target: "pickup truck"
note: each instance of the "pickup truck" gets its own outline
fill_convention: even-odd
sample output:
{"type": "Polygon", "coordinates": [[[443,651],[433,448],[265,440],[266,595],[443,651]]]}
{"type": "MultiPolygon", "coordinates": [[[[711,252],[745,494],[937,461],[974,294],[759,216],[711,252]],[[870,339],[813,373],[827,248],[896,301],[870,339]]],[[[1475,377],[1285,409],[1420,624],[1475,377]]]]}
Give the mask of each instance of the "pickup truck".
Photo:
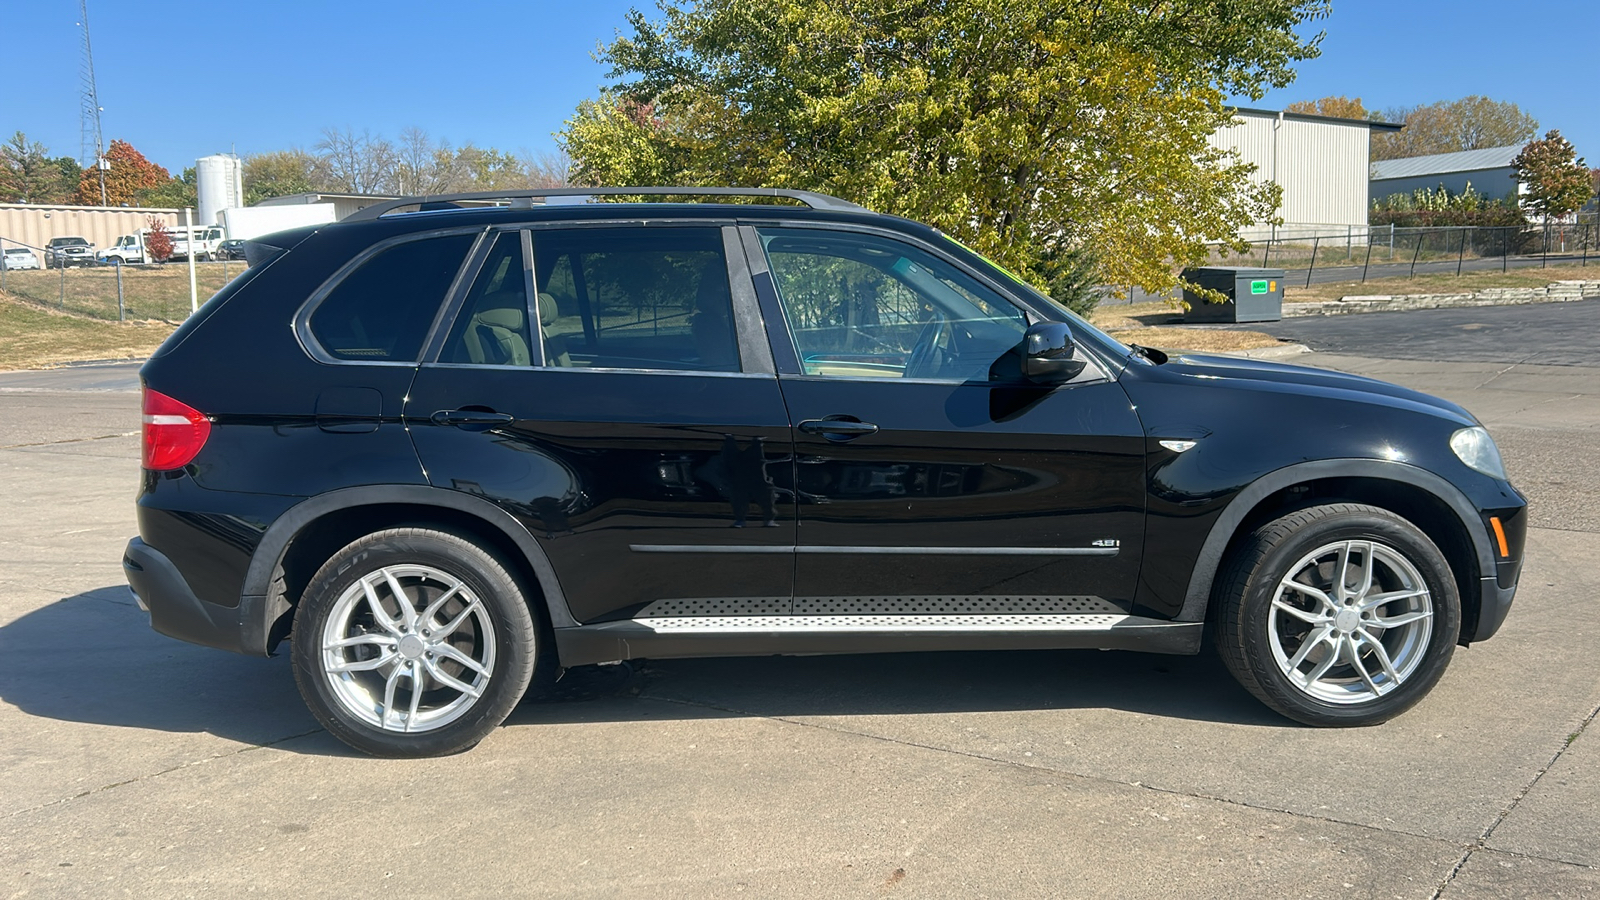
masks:
{"type": "Polygon", "coordinates": [[[74,236],[52,237],[45,246],[45,268],[63,268],[73,266],[89,266],[95,263],[94,245],[82,237],[74,236]]]}
{"type": "Polygon", "coordinates": [[[141,235],[135,234],[121,235],[115,244],[95,254],[96,260],[103,264],[129,264],[146,262],[146,255],[141,235]]]}
{"type": "MultiPolygon", "coordinates": [[[[224,237],[223,229],[219,226],[194,226],[194,252],[197,259],[203,258],[209,260],[215,259],[217,250],[224,237]]],[[[173,248],[170,259],[187,259],[190,253],[189,237],[183,225],[168,228],[168,232],[172,240],[173,248]]]]}

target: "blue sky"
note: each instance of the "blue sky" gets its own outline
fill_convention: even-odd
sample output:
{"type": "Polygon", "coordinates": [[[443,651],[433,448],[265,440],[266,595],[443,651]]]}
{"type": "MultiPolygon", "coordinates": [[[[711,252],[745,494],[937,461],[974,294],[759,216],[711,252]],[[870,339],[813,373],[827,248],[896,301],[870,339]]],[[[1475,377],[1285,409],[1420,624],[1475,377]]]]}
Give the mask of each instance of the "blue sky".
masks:
{"type": "MultiPolygon", "coordinates": [[[[105,138],[122,138],[175,173],[199,156],[235,148],[242,154],[315,145],[324,127],[366,129],[392,138],[412,124],[459,145],[468,141],[512,151],[553,149],[552,135],[579,101],[594,94],[605,72],[591,57],[596,44],[613,36],[630,5],[653,6],[653,0],[495,3],[349,0],[252,4],[171,2],[156,16],[151,5],[89,2],[105,138]]],[[[1600,165],[1600,118],[1595,104],[1600,68],[1600,2],[1525,0],[1514,5],[1484,0],[1335,0],[1333,15],[1311,27],[1328,31],[1321,58],[1304,64],[1295,83],[1247,105],[1276,108],[1293,101],[1337,94],[1361,97],[1371,110],[1478,94],[1518,103],[1546,128],[1559,128],[1594,165],[1600,165]]],[[[0,139],[19,129],[60,155],[79,155],[79,5],[69,0],[6,2],[6,68],[29,76],[0,87],[0,139]]]]}

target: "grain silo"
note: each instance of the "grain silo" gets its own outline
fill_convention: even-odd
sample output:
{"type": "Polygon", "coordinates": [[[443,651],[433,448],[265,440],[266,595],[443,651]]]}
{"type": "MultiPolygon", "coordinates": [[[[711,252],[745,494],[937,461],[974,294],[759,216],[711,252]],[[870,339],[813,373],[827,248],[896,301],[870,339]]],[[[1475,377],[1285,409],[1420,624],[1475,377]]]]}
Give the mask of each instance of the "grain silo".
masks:
{"type": "Polygon", "coordinates": [[[218,224],[221,209],[243,207],[242,162],[236,155],[218,154],[197,159],[198,224],[209,225],[218,224]]]}

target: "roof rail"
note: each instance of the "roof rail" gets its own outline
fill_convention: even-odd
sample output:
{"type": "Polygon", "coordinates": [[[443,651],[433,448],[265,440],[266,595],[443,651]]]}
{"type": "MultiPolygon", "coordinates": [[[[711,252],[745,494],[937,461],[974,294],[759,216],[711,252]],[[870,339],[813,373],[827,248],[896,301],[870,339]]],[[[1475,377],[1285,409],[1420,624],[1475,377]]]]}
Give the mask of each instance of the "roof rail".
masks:
{"type": "Polygon", "coordinates": [[[555,197],[627,195],[663,196],[764,197],[797,200],[812,209],[836,211],[865,212],[867,208],[832,196],[808,191],[777,188],[687,187],[569,187],[561,188],[479,192],[405,197],[368,206],[347,217],[342,221],[360,221],[377,219],[400,208],[419,205],[425,208],[439,208],[460,202],[477,202],[526,199],[532,200],[555,197]]]}

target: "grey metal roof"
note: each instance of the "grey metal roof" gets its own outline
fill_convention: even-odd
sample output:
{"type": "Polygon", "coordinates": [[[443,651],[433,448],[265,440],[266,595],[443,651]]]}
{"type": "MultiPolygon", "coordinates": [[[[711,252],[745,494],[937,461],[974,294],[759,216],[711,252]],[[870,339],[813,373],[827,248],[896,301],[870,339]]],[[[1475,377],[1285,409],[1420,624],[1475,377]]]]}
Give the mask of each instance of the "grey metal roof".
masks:
{"type": "Polygon", "coordinates": [[[1521,146],[1508,146],[1377,161],[1372,163],[1371,179],[1375,181],[1401,178],[1418,177],[1504,168],[1510,168],[1512,161],[1520,152],[1521,146]]]}
{"type": "Polygon", "coordinates": [[[1349,126],[1366,127],[1372,131],[1389,132],[1398,132],[1405,127],[1403,123],[1391,123],[1374,120],[1339,117],[1242,107],[1235,107],[1231,110],[1237,115],[1248,115],[1266,118],[1276,118],[1280,116],[1289,119],[1324,122],[1349,126]]]}

